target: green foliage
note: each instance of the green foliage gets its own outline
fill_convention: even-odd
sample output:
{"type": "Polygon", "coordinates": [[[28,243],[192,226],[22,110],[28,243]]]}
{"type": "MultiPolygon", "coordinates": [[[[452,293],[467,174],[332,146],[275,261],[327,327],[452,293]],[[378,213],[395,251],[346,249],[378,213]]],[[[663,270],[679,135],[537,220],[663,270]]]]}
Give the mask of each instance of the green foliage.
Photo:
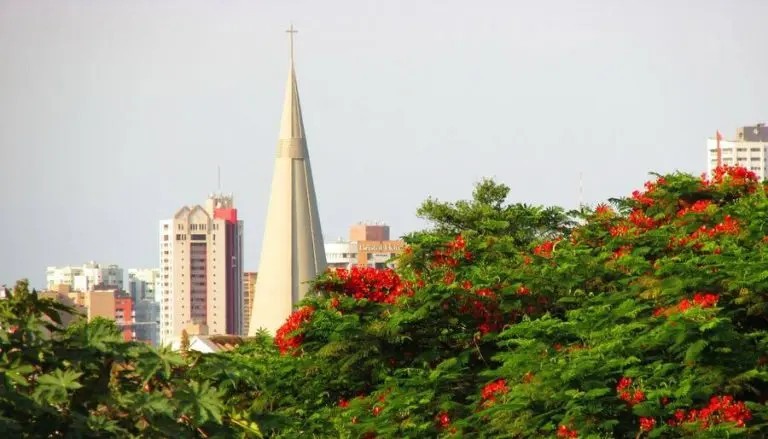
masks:
{"type": "Polygon", "coordinates": [[[768,254],[766,189],[743,169],[722,168],[711,182],[680,174],[659,176],[628,198],[576,212],[506,202],[510,189],[486,179],[478,184],[471,200],[448,203],[428,199],[417,212],[431,223],[431,229],[406,236],[407,250],[399,259],[396,272],[359,269],[322,274],[290,323],[275,339],[262,332],[231,352],[203,355],[189,351],[184,355],[122,341],[110,322],[81,323],[64,331],[57,328],[59,306],[38,298],[21,282],[0,310],[0,379],[0,429],[30,436],[55,435],[161,437],[407,437],[580,437],[584,438],[761,437],[768,435],[768,324],[768,254]]]}
{"type": "Polygon", "coordinates": [[[568,213],[558,209],[505,203],[509,188],[486,180],[477,185],[472,200],[449,203],[427,200],[418,214],[432,222],[432,229],[407,236],[408,250],[399,260],[398,284],[386,276],[367,272],[325,274],[302,305],[312,309],[311,318],[285,337],[298,338],[282,345],[300,347],[280,356],[265,337],[231,354],[205,358],[200,370],[226,390],[228,400],[270,437],[625,437],[692,437],[763,436],[766,432],[767,363],[765,323],[768,247],[764,240],[768,205],[762,185],[733,173],[711,183],[678,173],[647,183],[646,190],[608,206],[568,213]]]}
{"type": "Polygon", "coordinates": [[[60,327],[59,312],[76,312],[49,299],[39,298],[36,292],[29,290],[27,281],[19,281],[7,299],[0,301],[0,432],[17,437],[209,437],[215,434],[233,436],[242,429],[224,421],[224,413],[228,413],[218,390],[206,378],[188,378],[189,368],[179,355],[165,349],[155,350],[143,344],[124,342],[114,322],[102,319],[87,322],[81,320],[65,329],[60,327]]]}

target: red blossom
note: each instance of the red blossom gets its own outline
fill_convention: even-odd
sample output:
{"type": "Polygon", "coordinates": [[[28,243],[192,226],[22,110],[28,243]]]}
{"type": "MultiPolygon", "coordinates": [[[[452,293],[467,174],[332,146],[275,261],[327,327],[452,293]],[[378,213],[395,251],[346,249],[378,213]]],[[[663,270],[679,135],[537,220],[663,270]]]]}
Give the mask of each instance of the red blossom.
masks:
{"type": "Polygon", "coordinates": [[[506,380],[502,378],[492,382],[485,385],[481,391],[481,397],[484,403],[493,403],[496,401],[496,397],[506,394],[509,390],[506,383],[506,380]]]}
{"type": "Polygon", "coordinates": [[[720,295],[708,293],[695,293],[692,299],[684,298],[675,306],[668,309],[660,308],[656,309],[652,314],[656,317],[668,312],[672,313],[677,312],[685,312],[692,307],[707,308],[711,308],[716,306],[720,295]]]}
{"type": "Polygon", "coordinates": [[[444,412],[440,412],[437,416],[437,421],[439,425],[441,428],[445,428],[449,426],[451,421],[450,417],[447,412],[442,411],[444,412]]]}
{"type": "Polygon", "coordinates": [[[552,257],[552,253],[556,244],[560,239],[556,240],[546,241],[535,247],[533,251],[535,255],[543,257],[548,258],[552,257]]]}
{"type": "Polygon", "coordinates": [[[605,217],[612,216],[614,212],[612,208],[608,205],[604,203],[601,203],[596,206],[595,210],[595,214],[599,217],[605,217]]]}
{"type": "Polygon", "coordinates": [[[618,224],[620,225],[613,226],[609,228],[609,233],[614,237],[627,235],[629,233],[630,227],[626,224],[618,224]]]}
{"type": "Polygon", "coordinates": [[[654,418],[650,417],[641,417],[640,420],[640,429],[643,431],[647,431],[645,432],[652,430],[655,426],[656,422],[654,418]]]}
{"type": "Polygon", "coordinates": [[[370,267],[356,267],[349,269],[337,269],[329,279],[319,281],[317,287],[320,291],[333,292],[358,299],[365,299],[376,302],[385,303],[395,303],[400,296],[414,294],[407,283],[402,281],[400,277],[391,269],[377,269],[370,267]]]}
{"type": "Polygon", "coordinates": [[[712,172],[713,177],[711,181],[704,180],[707,185],[719,185],[728,184],[732,186],[743,186],[757,183],[758,179],[756,174],[742,166],[721,165],[715,168],[712,172]]]}
{"type": "Polygon", "coordinates": [[[636,226],[642,228],[649,229],[655,227],[656,224],[654,220],[647,216],[643,211],[639,209],[634,209],[630,214],[627,219],[636,226]]]}
{"type": "Polygon", "coordinates": [[[338,407],[343,408],[347,408],[349,405],[349,401],[345,399],[340,399],[338,402],[338,407]]]}
{"type": "Polygon", "coordinates": [[[695,303],[702,308],[708,308],[716,306],[719,299],[719,295],[708,293],[695,293],[693,299],[694,303],[695,303]]]}
{"type": "Polygon", "coordinates": [[[568,427],[564,425],[560,425],[557,430],[556,436],[559,438],[569,439],[578,438],[578,432],[575,430],[568,427]]]}
{"type": "Polygon", "coordinates": [[[694,204],[688,207],[683,208],[677,212],[677,216],[680,217],[684,216],[689,213],[700,213],[705,212],[708,207],[712,205],[712,200],[697,200],[694,204]]]}
{"type": "Polygon", "coordinates": [[[530,293],[530,289],[523,285],[521,285],[517,290],[517,294],[522,295],[529,295],[530,293]]]}
{"type": "Polygon", "coordinates": [[[752,417],[751,411],[746,406],[744,402],[734,400],[733,396],[728,395],[724,396],[712,396],[707,406],[700,409],[693,409],[686,411],[679,408],[667,422],[671,426],[677,426],[683,423],[699,423],[702,428],[707,428],[712,425],[723,423],[733,423],[737,427],[744,427],[752,417]]]}
{"type": "Polygon", "coordinates": [[[293,312],[286,321],[276,332],[274,340],[279,349],[281,354],[284,354],[296,351],[303,341],[304,335],[295,333],[309,320],[314,312],[314,307],[305,306],[293,312]]]}
{"type": "Polygon", "coordinates": [[[640,389],[635,388],[634,391],[630,391],[633,383],[632,379],[628,377],[622,377],[617,384],[616,389],[619,399],[624,401],[631,406],[640,403],[646,399],[644,392],[640,389]]]}

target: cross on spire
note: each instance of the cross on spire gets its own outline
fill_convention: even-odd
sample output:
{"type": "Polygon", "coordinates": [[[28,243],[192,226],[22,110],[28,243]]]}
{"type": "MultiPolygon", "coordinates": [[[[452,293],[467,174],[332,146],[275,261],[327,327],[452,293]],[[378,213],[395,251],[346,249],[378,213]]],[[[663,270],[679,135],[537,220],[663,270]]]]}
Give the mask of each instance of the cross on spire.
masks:
{"type": "Polygon", "coordinates": [[[289,33],[290,41],[290,51],[291,63],[293,63],[294,57],[294,34],[298,33],[298,30],[295,30],[292,23],[291,22],[289,29],[284,32],[289,33]]]}

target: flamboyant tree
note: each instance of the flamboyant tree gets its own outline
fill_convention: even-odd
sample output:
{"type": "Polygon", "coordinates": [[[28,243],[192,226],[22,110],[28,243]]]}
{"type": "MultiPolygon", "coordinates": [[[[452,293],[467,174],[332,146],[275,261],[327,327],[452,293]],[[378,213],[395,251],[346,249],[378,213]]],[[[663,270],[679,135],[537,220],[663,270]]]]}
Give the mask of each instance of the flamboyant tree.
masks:
{"type": "Polygon", "coordinates": [[[765,434],[768,356],[766,348],[767,239],[768,202],[764,186],[744,168],[721,167],[710,180],[682,174],[658,176],[627,198],[572,213],[505,202],[509,189],[489,181],[480,182],[471,201],[448,203],[428,200],[418,212],[433,223],[432,229],[406,236],[409,246],[395,271],[361,268],[328,272],[313,285],[313,292],[277,334],[273,348],[266,337],[234,355],[253,370],[230,380],[232,392],[247,419],[258,422],[266,433],[274,436],[405,437],[461,436],[526,437],[696,437],[759,436],[765,434]],[[248,386],[246,400],[235,389],[248,386]]]}
{"type": "Polygon", "coordinates": [[[9,301],[0,304],[1,429],[33,435],[135,436],[318,437],[559,437],[761,437],[768,434],[766,404],[768,397],[768,269],[768,199],[765,186],[744,168],[719,167],[710,179],[681,174],[656,176],[633,195],[576,212],[507,203],[508,188],[488,180],[479,183],[471,200],[450,203],[428,200],[418,211],[433,227],[406,237],[408,247],[394,271],[363,268],[329,271],[314,282],[311,293],[273,338],[263,333],[232,352],[204,356],[190,351],[187,358],[121,341],[114,328],[101,321],[63,331],[55,327],[55,304],[37,299],[22,283],[9,301]],[[53,336],[43,337],[41,326],[48,324],[53,336]]]}

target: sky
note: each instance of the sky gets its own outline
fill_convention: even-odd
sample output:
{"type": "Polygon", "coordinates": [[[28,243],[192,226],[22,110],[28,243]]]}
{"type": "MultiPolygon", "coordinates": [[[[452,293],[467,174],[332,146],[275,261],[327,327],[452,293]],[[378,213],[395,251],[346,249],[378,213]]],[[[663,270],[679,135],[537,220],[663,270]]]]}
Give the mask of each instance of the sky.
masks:
{"type": "Polygon", "coordinates": [[[158,266],[158,224],[184,205],[200,204],[218,187],[217,166],[221,169],[222,191],[232,192],[245,228],[245,269],[257,271],[289,57],[286,27],[296,26],[296,67],[322,225],[326,241],[347,235],[349,225],[364,220],[387,222],[396,237],[427,226],[414,212],[428,196],[448,201],[470,198],[474,183],[487,176],[511,186],[510,201],[575,208],[581,201],[592,204],[639,189],[651,171],[701,173],[706,167],[705,142],[718,128],[730,138],[738,127],[768,120],[766,0],[476,0],[328,0],[324,1],[264,0],[0,0],[0,285],[28,277],[34,287],[44,287],[46,266],[78,265],[90,260],[129,268],[158,266]]]}

